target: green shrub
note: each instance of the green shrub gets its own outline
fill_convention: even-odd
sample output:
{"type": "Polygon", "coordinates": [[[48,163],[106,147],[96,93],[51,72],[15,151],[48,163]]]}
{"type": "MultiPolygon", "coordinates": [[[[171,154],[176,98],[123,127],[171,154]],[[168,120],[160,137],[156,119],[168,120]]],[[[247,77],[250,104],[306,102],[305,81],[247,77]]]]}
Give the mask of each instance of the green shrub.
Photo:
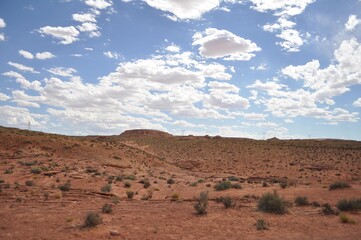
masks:
{"type": "Polygon", "coordinates": [[[337,204],[337,208],[342,211],[357,211],[361,210],[361,198],[359,199],[355,199],[345,200],[347,199],[340,200],[337,204]]]}
{"type": "Polygon", "coordinates": [[[343,223],[355,224],[355,221],[347,216],[343,214],[340,214],[339,218],[340,216],[340,222],[343,223]]]}
{"type": "Polygon", "coordinates": [[[273,193],[266,193],[258,200],[258,204],[257,206],[260,211],[278,214],[282,214],[286,213],[286,204],[284,200],[278,195],[276,191],[273,193]]]}
{"type": "Polygon", "coordinates": [[[344,182],[336,182],[329,185],[329,190],[342,189],[349,188],[351,187],[348,183],[344,182]]]}
{"type": "Polygon", "coordinates": [[[232,185],[230,181],[224,181],[217,183],[214,187],[216,191],[220,191],[224,190],[229,189],[233,186],[232,185]]]}
{"type": "Polygon", "coordinates": [[[175,183],[174,179],[170,178],[167,180],[167,184],[174,184],[175,183]]]}
{"type": "Polygon", "coordinates": [[[126,191],[126,192],[128,199],[132,199],[134,196],[134,192],[132,191],[126,191]]]}
{"type": "Polygon", "coordinates": [[[227,209],[232,207],[235,205],[232,203],[232,199],[228,196],[227,197],[223,197],[222,200],[222,202],[225,208],[227,209]]]}
{"type": "Polygon", "coordinates": [[[71,186],[70,182],[66,182],[65,184],[59,186],[58,188],[62,191],[69,191],[71,186]]]}
{"type": "Polygon", "coordinates": [[[33,174],[40,174],[41,173],[41,169],[37,167],[32,167],[30,172],[33,174]]]}
{"type": "Polygon", "coordinates": [[[330,204],[327,203],[322,205],[323,209],[322,207],[322,212],[326,215],[335,215],[336,213],[332,208],[330,205],[330,204]]]}
{"type": "Polygon", "coordinates": [[[207,213],[206,209],[208,205],[208,192],[201,192],[198,198],[196,198],[196,203],[194,205],[194,209],[195,209],[197,214],[202,215],[207,213]]]}
{"type": "Polygon", "coordinates": [[[110,192],[112,188],[111,184],[105,184],[105,185],[101,187],[101,192],[110,192]]]}
{"type": "Polygon", "coordinates": [[[35,184],[35,182],[31,180],[27,180],[25,183],[26,186],[34,186],[35,184]]]}
{"type": "Polygon", "coordinates": [[[102,213],[111,213],[113,209],[112,210],[112,205],[107,203],[103,205],[102,209],[102,213]]]}
{"type": "Polygon", "coordinates": [[[309,203],[307,197],[303,196],[297,196],[294,201],[297,206],[307,206],[309,203]]]}
{"type": "Polygon", "coordinates": [[[88,212],[84,221],[84,227],[90,227],[88,228],[94,227],[102,223],[102,219],[100,215],[98,214],[100,213],[90,212],[89,213],[88,212]]]}
{"type": "Polygon", "coordinates": [[[263,219],[258,219],[256,223],[256,229],[260,231],[261,230],[267,230],[269,229],[268,226],[267,222],[263,219]]]}

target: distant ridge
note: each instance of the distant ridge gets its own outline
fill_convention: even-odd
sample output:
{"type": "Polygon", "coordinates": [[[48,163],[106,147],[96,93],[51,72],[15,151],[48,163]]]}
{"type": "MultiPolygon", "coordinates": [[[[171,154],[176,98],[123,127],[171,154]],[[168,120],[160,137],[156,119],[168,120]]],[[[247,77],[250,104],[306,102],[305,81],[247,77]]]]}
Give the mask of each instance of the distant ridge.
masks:
{"type": "Polygon", "coordinates": [[[173,135],[169,133],[163,131],[148,129],[135,129],[131,130],[127,130],[120,134],[121,137],[130,137],[145,136],[162,137],[172,137],[173,135]]]}

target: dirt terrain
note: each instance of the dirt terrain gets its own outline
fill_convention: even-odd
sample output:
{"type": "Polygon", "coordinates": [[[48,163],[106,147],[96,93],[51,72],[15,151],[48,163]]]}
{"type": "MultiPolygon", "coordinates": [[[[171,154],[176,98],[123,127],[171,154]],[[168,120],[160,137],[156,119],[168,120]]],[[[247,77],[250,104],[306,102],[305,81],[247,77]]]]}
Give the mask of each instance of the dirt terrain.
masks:
{"type": "Polygon", "coordinates": [[[281,239],[361,239],[361,211],[350,211],[343,213],[355,223],[342,224],[338,215],[324,215],[322,205],[328,203],[337,212],[336,204],[343,199],[361,198],[361,142],[338,140],[281,140],[277,139],[261,140],[204,136],[174,136],[164,132],[149,130],[131,130],[117,136],[99,136],[73,137],[0,127],[0,239],[281,239]],[[275,191],[288,202],[286,214],[265,213],[257,209],[258,200],[263,194],[275,191]],[[208,192],[207,214],[198,215],[193,207],[200,192],[208,192]],[[84,227],[84,219],[89,212],[99,212],[103,222],[95,227],[84,227]],[[218,192],[214,187],[223,180],[231,180],[232,186],[239,186],[218,192]],[[329,185],[338,181],[348,183],[351,187],[344,189],[329,190],[329,185]],[[217,199],[229,196],[235,206],[227,209],[217,199]],[[305,196],[311,204],[299,206],[293,202],[297,196],[305,196]],[[259,218],[268,223],[268,230],[257,230],[255,224],[259,218]],[[112,206],[112,213],[102,213],[102,207],[107,203],[112,206]],[[134,197],[130,200],[127,193],[134,192],[134,197]]]}

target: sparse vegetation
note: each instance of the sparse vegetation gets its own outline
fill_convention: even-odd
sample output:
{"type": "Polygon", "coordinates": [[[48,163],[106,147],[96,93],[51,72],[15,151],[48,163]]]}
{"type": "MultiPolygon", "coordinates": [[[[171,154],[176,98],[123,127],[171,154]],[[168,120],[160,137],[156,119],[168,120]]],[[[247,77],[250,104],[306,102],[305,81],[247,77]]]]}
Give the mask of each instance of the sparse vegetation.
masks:
{"type": "Polygon", "coordinates": [[[129,181],[125,181],[127,182],[124,182],[124,187],[126,188],[130,188],[131,187],[131,183],[129,181]]]}
{"type": "Polygon", "coordinates": [[[129,199],[133,199],[134,195],[134,192],[132,191],[126,191],[127,198],[129,199]]]}
{"type": "Polygon", "coordinates": [[[59,186],[58,188],[62,191],[70,191],[71,183],[69,182],[68,182],[64,183],[64,184],[59,186]]]}
{"type": "Polygon", "coordinates": [[[112,187],[111,184],[105,184],[105,185],[101,187],[101,192],[111,192],[112,187]]]}
{"type": "Polygon", "coordinates": [[[235,189],[242,189],[242,186],[238,183],[234,183],[236,184],[232,184],[231,187],[235,189]]]}
{"type": "Polygon", "coordinates": [[[128,175],[123,179],[129,180],[133,180],[133,182],[136,178],[136,176],[134,175],[128,175]]]}
{"type": "Polygon", "coordinates": [[[232,201],[232,200],[228,195],[227,197],[223,197],[221,201],[222,201],[223,204],[226,209],[233,207],[235,205],[232,201]]]}
{"type": "Polygon", "coordinates": [[[111,204],[107,203],[103,205],[102,209],[102,213],[107,213],[107,214],[112,212],[113,211],[112,206],[111,204]]]}
{"type": "Polygon", "coordinates": [[[335,215],[336,213],[333,209],[330,204],[327,203],[322,205],[323,209],[322,207],[322,212],[326,215],[335,215]]]}
{"type": "Polygon", "coordinates": [[[206,211],[208,204],[208,192],[201,192],[198,198],[196,198],[196,203],[194,205],[194,209],[195,209],[197,214],[202,215],[206,214],[208,212],[206,211]]]}
{"type": "Polygon", "coordinates": [[[167,181],[167,184],[171,184],[170,185],[175,183],[174,179],[173,178],[169,178],[167,181]]]}
{"type": "Polygon", "coordinates": [[[179,199],[180,198],[178,193],[173,193],[171,196],[171,201],[178,201],[179,199]]]}
{"type": "Polygon", "coordinates": [[[256,229],[260,231],[261,230],[267,230],[269,229],[268,226],[267,222],[263,219],[258,219],[256,223],[256,229]]]}
{"type": "Polygon", "coordinates": [[[25,183],[26,186],[34,186],[35,184],[36,183],[32,180],[27,180],[25,183]]]}
{"type": "Polygon", "coordinates": [[[214,186],[214,187],[216,191],[221,191],[229,189],[233,186],[232,185],[230,181],[223,181],[218,183],[214,186]]]}
{"type": "Polygon", "coordinates": [[[261,197],[258,201],[258,205],[257,206],[260,211],[278,214],[282,214],[286,213],[286,205],[284,200],[278,195],[276,191],[273,192],[275,193],[266,193],[263,195],[261,197]]]}
{"type": "Polygon", "coordinates": [[[229,179],[227,180],[232,181],[239,181],[239,178],[235,176],[231,176],[227,178],[229,179]]]}
{"type": "Polygon", "coordinates": [[[336,182],[329,185],[329,190],[342,189],[349,188],[351,187],[348,183],[344,182],[336,182]]]}
{"type": "Polygon", "coordinates": [[[189,184],[191,185],[190,186],[194,187],[198,185],[198,183],[197,182],[193,182],[189,184]]]}
{"type": "Polygon", "coordinates": [[[98,214],[100,213],[92,212],[88,212],[86,216],[84,222],[84,227],[86,227],[91,228],[96,226],[102,223],[102,219],[100,215],[98,214]]]}
{"type": "Polygon", "coordinates": [[[337,204],[337,208],[342,211],[357,211],[361,210],[361,198],[359,199],[355,199],[345,200],[347,199],[340,200],[337,204]]]}
{"type": "Polygon", "coordinates": [[[4,174],[12,174],[13,172],[13,170],[11,169],[6,169],[4,172],[4,174]]]}
{"type": "Polygon", "coordinates": [[[143,179],[138,182],[141,183],[142,183],[144,188],[146,189],[150,187],[151,184],[150,183],[148,179],[143,179]]]}
{"type": "Polygon", "coordinates": [[[37,167],[32,167],[30,172],[33,174],[40,174],[41,173],[41,169],[37,167]]]}
{"type": "Polygon", "coordinates": [[[289,184],[285,181],[280,182],[279,184],[282,189],[285,189],[288,185],[289,184]]]}
{"type": "Polygon", "coordinates": [[[355,224],[356,222],[352,219],[346,215],[344,214],[340,214],[339,216],[341,224],[342,223],[351,224],[355,224]]]}
{"type": "Polygon", "coordinates": [[[307,206],[309,203],[307,197],[303,196],[297,196],[294,201],[297,206],[307,206]]]}

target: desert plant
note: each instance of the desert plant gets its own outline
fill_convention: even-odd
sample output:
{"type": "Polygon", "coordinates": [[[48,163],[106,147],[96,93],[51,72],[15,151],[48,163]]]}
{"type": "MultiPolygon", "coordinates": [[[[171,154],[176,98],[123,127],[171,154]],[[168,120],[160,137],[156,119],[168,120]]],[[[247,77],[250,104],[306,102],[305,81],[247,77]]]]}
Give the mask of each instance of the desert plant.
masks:
{"type": "Polygon", "coordinates": [[[285,189],[288,185],[289,184],[285,181],[280,182],[279,184],[282,189],[285,189]]]}
{"type": "Polygon", "coordinates": [[[273,192],[275,193],[266,193],[258,200],[258,204],[257,206],[260,211],[278,214],[282,214],[286,213],[286,205],[284,200],[278,195],[276,191],[273,192]]]}
{"type": "Polygon", "coordinates": [[[142,183],[144,188],[146,189],[150,187],[151,184],[150,183],[148,179],[144,179],[141,183],[142,183]]]}
{"type": "Polygon", "coordinates": [[[177,193],[173,193],[171,196],[171,201],[178,201],[179,199],[179,194],[177,193]]]}
{"type": "Polygon", "coordinates": [[[6,169],[4,172],[4,174],[12,174],[13,172],[13,170],[11,169],[6,169]]]}
{"type": "Polygon", "coordinates": [[[339,216],[341,224],[342,223],[356,224],[355,223],[355,221],[349,217],[344,214],[340,214],[339,216]]]}
{"type": "Polygon", "coordinates": [[[132,199],[134,196],[134,192],[132,191],[126,191],[126,192],[128,199],[132,199]]]}
{"type": "Polygon", "coordinates": [[[235,176],[231,176],[227,178],[229,179],[227,180],[232,181],[239,181],[239,178],[235,176]]]}
{"type": "Polygon", "coordinates": [[[263,219],[258,219],[256,223],[256,229],[259,230],[267,230],[269,229],[268,226],[267,222],[263,219]]]}
{"type": "Polygon", "coordinates": [[[208,205],[208,192],[201,192],[198,198],[196,198],[196,203],[194,205],[194,209],[196,210],[197,214],[202,215],[207,213],[206,209],[208,205]]]}
{"type": "Polygon", "coordinates": [[[111,204],[107,203],[103,205],[102,209],[102,213],[111,213],[113,211],[112,206],[111,204]]]}
{"type": "Polygon", "coordinates": [[[344,182],[336,182],[329,185],[329,190],[342,189],[349,188],[351,187],[348,183],[344,182]]]}
{"type": "Polygon", "coordinates": [[[40,174],[41,173],[41,169],[37,167],[32,167],[30,172],[33,174],[40,174]]]}
{"type": "Polygon", "coordinates": [[[130,180],[135,180],[136,178],[136,176],[134,175],[129,175],[127,176],[123,179],[130,180]]]}
{"type": "Polygon", "coordinates": [[[361,210],[361,198],[359,199],[355,199],[345,200],[347,199],[340,200],[337,204],[337,208],[342,211],[357,211],[361,210]]]}
{"type": "Polygon", "coordinates": [[[117,177],[116,175],[115,181],[122,181],[124,177],[120,175],[118,175],[117,177]]]}
{"type": "Polygon", "coordinates": [[[202,183],[206,180],[202,179],[199,179],[198,178],[197,183],[202,183]]]}
{"type": "Polygon", "coordinates": [[[191,185],[190,186],[194,187],[198,185],[198,183],[197,182],[193,182],[189,184],[191,185]]]}
{"type": "Polygon", "coordinates": [[[105,184],[105,185],[101,187],[101,192],[110,192],[112,188],[111,184],[105,184]]]}
{"type": "Polygon", "coordinates": [[[224,190],[229,189],[233,186],[232,185],[230,181],[224,181],[217,183],[214,187],[216,191],[220,191],[224,190]]]}
{"type": "Polygon", "coordinates": [[[322,205],[323,209],[322,207],[322,212],[326,215],[335,215],[336,213],[332,208],[330,205],[330,204],[327,203],[322,205]]]}
{"type": "Polygon", "coordinates": [[[124,187],[129,188],[131,187],[131,183],[127,181],[125,182],[124,183],[124,187]]]}
{"type": "Polygon", "coordinates": [[[34,186],[35,184],[35,182],[31,180],[27,180],[25,183],[26,186],[34,186]]]}
{"type": "Polygon", "coordinates": [[[167,181],[167,184],[174,184],[175,182],[173,178],[169,178],[167,181]]]}
{"type": "Polygon", "coordinates": [[[70,182],[66,182],[65,184],[59,186],[58,188],[62,191],[69,191],[71,186],[70,182]]]}
{"type": "Polygon", "coordinates": [[[102,223],[102,219],[100,215],[98,214],[100,213],[92,212],[88,212],[86,216],[84,222],[84,227],[90,227],[88,228],[94,227],[102,223]]]}
{"type": "Polygon", "coordinates": [[[238,183],[234,183],[236,184],[232,184],[231,187],[235,189],[242,189],[242,186],[238,183]]]}
{"type": "Polygon", "coordinates": [[[234,206],[233,202],[232,204],[232,200],[228,195],[227,197],[223,197],[222,200],[222,202],[224,206],[226,209],[234,206]]]}
{"type": "Polygon", "coordinates": [[[262,187],[268,187],[269,186],[267,182],[265,181],[262,182],[262,187]]]}
{"type": "Polygon", "coordinates": [[[320,207],[321,205],[319,202],[315,201],[314,200],[311,204],[315,207],[320,207]]]}
{"type": "Polygon", "coordinates": [[[115,196],[114,196],[111,198],[112,202],[112,203],[117,204],[121,201],[120,200],[119,197],[115,196]]]}
{"type": "Polygon", "coordinates": [[[297,206],[307,206],[309,203],[307,197],[303,196],[297,196],[294,201],[297,206]]]}

